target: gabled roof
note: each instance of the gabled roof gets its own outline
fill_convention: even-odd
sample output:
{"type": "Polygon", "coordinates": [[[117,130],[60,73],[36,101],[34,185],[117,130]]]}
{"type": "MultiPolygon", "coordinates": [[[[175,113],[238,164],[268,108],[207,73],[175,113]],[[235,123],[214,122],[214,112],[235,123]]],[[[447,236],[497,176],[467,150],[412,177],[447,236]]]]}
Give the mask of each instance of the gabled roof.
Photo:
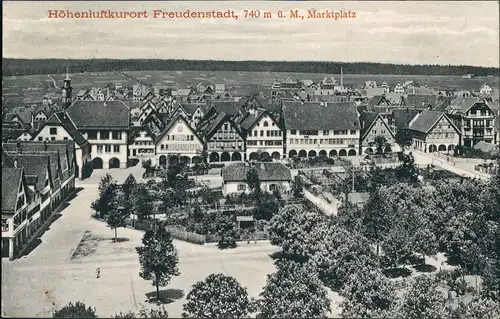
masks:
{"type": "MultiPolygon", "coordinates": [[[[241,128],[246,131],[251,130],[256,123],[266,114],[269,113],[264,109],[262,109],[258,108],[260,109],[256,109],[249,111],[247,111],[240,120],[239,123],[241,128]]],[[[272,120],[276,122],[274,118],[269,114],[267,115],[272,118],[272,120]]]]}
{"type": "Polygon", "coordinates": [[[316,83],[312,80],[308,79],[304,80],[302,82],[304,86],[309,87],[313,84],[314,84],[316,83]]]}
{"type": "MultiPolygon", "coordinates": [[[[362,127],[360,133],[361,139],[364,139],[365,135],[368,134],[371,128],[376,122],[378,118],[382,119],[381,114],[377,112],[364,112],[360,114],[359,120],[362,127]]],[[[389,128],[387,129],[392,132],[389,128]]],[[[385,123],[383,120],[382,121],[385,123]]]]}
{"type": "Polygon", "coordinates": [[[222,113],[222,112],[232,116],[237,114],[238,112],[241,108],[241,103],[239,102],[225,101],[215,101],[217,102],[212,102],[212,108],[214,108],[215,109],[217,113],[222,113]]]}
{"type": "Polygon", "coordinates": [[[394,123],[395,126],[399,129],[405,129],[409,128],[409,124],[414,117],[418,114],[419,114],[420,110],[414,109],[405,108],[403,109],[396,109],[392,110],[392,116],[394,123]]]}
{"type": "Polygon", "coordinates": [[[77,129],[119,129],[128,130],[130,123],[130,114],[129,109],[122,101],[116,100],[118,101],[109,101],[105,102],[101,101],[76,101],[67,109],[67,113],[75,125],[77,129]]]}
{"type": "Polygon", "coordinates": [[[201,108],[200,104],[190,103],[179,104],[178,108],[182,108],[186,114],[187,115],[190,117],[195,113],[198,108],[201,108]]]}
{"type": "Polygon", "coordinates": [[[484,102],[480,99],[476,97],[456,97],[451,101],[449,106],[447,107],[447,111],[465,113],[477,103],[481,103],[484,102]]]}
{"type": "Polygon", "coordinates": [[[350,102],[332,103],[327,103],[322,105],[318,103],[283,102],[282,113],[286,130],[359,130],[360,126],[355,103],[350,102]]]}
{"type": "Polygon", "coordinates": [[[235,163],[225,166],[222,170],[221,174],[224,182],[230,182],[232,181],[237,182],[241,182],[246,181],[246,175],[248,171],[253,168],[255,169],[261,181],[290,181],[292,178],[290,169],[280,163],[268,162],[264,162],[260,163],[256,163],[252,165],[247,163],[235,163]]]}
{"type": "Polygon", "coordinates": [[[2,195],[2,214],[14,214],[16,209],[17,202],[17,198],[19,193],[19,187],[23,177],[23,168],[14,168],[2,167],[2,185],[1,189],[2,195]]]}
{"type": "Polygon", "coordinates": [[[447,119],[448,122],[454,126],[457,131],[458,130],[449,119],[443,112],[439,112],[428,110],[423,110],[420,114],[411,125],[409,128],[412,130],[425,133],[428,133],[443,117],[447,119]]]}
{"type": "Polygon", "coordinates": [[[409,95],[405,97],[402,97],[402,106],[417,108],[426,109],[426,108],[433,107],[436,99],[436,96],[432,95],[420,95],[416,94],[414,95],[409,95]]]}
{"type": "Polygon", "coordinates": [[[375,95],[367,101],[367,106],[370,107],[382,105],[383,103],[387,104],[383,106],[390,106],[391,104],[391,102],[384,96],[386,95],[375,95]]]}
{"type": "Polygon", "coordinates": [[[139,136],[141,131],[145,131],[147,134],[147,136],[151,137],[153,141],[155,140],[155,136],[148,126],[143,126],[139,127],[131,127],[129,135],[128,142],[129,144],[133,144],[134,143],[136,138],[139,136]]]}
{"type": "Polygon", "coordinates": [[[1,166],[3,167],[7,167],[14,168],[14,163],[13,159],[2,150],[1,153],[1,166]]]}
{"type": "MultiPolygon", "coordinates": [[[[27,154],[9,153],[8,155],[14,160],[18,160],[18,167],[22,167],[26,176],[37,176],[37,180],[34,188],[38,191],[42,190],[45,186],[45,182],[47,171],[49,168],[50,161],[49,156],[36,154],[38,155],[27,154]]],[[[50,172],[53,169],[50,169],[49,174],[53,174],[50,172]]]]}
{"type": "Polygon", "coordinates": [[[23,109],[16,111],[16,113],[23,122],[23,123],[28,124],[30,124],[32,121],[33,114],[33,110],[25,108],[26,109],[23,109]]]}
{"type": "Polygon", "coordinates": [[[225,123],[229,123],[241,137],[242,133],[238,126],[232,120],[230,115],[223,112],[222,113],[218,114],[216,118],[208,125],[204,131],[205,140],[208,141],[213,137],[221,126],[225,123]]]}
{"type": "Polygon", "coordinates": [[[180,115],[177,115],[168,122],[166,126],[161,133],[157,136],[156,136],[154,141],[156,145],[164,136],[165,136],[176,123],[180,120],[184,122],[188,128],[193,134],[195,136],[201,141],[201,139],[196,131],[192,129],[192,128],[184,117],[180,115]]]}
{"type": "Polygon", "coordinates": [[[2,140],[4,141],[10,139],[16,139],[22,135],[24,133],[28,131],[27,129],[23,129],[7,128],[2,128],[2,140]]]}
{"type": "Polygon", "coordinates": [[[59,112],[55,113],[40,127],[39,132],[42,130],[45,125],[53,125],[62,126],[68,133],[73,139],[75,143],[82,147],[83,147],[89,143],[83,136],[76,128],[72,121],[65,112],[59,112]]]}
{"type": "Polygon", "coordinates": [[[41,142],[35,141],[10,141],[2,144],[3,149],[8,152],[16,153],[18,144],[20,146],[23,154],[47,154],[55,159],[58,158],[60,161],[61,168],[64,170],[69,169],[66,165],[66,160],[69,166],[75,160],[74,145],[71,141],[45,141],[41,142]],[[56,153],[58,156],[56,157],[56,153]]]}

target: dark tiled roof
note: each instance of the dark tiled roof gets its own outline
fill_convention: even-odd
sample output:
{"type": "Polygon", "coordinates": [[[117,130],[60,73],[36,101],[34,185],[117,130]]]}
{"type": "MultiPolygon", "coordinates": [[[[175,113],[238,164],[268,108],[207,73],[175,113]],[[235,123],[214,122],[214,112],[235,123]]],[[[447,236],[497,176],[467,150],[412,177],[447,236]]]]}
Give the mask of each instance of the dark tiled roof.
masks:
{"type": "Polygon", "coordinates": [[[19,185],[22,179],[23,169],[19,168],[12,168],[2,167],[2,214],[7,213],[14,213],[16,208],[17,197],[19,190],[19,185]]]}
{"type": "Polygon", "coordinates": [[[20,136],[25,132],[27,132],[27,130],[25,129],[16,129],[6,128],[2,128],[2,141],[5,141],[9,139],[16,139],[20,136]]]}
{"type": "Polygon", "coordinates": [[[4,150],[2,150],[2,161],[1,163],[2,167],[7,167],[14,168],[14,163],[12,159],[9,155],[6,154],[4,150]]]}
{"type": "Polygon", "coordinates": [[[155,144],[157,144],[163,137],[172,127],[178,120],[182,120],[186,125],[192,132],[194,136],[201,140],[199,136],[195,130],[193,130],[189,124],[183,116],[179,115],[177,115],[168,122],[162,132],[157,136],[156,136],[154,140],[155,144]]]}
{"type": "Polygon", "coordinates": [[[241,108],[241,103],[237,102],[236,102],[216,101],[218,102],[212,102],[212,106],[217,112],[218,113],[222,113],[222,112],[232,116],[236,115],[241,108]]]}
{"type": "Polygon", "coordinates": [[[426,109],[433,106],[435,104],[436,96],[432,95],[408,95],[407,97],[403,97],[404,105],[407,107],[426,109]]]}
{"type": "MultiPolygon", "coordinates": [[[[88,142],[79,131],[75,127],[70,119],[65,112],[59,112],[54,114],[44,123],[47,125],[55,125],[62,126],[79,146],[83,147],[88,144],[88,142]]],[[[42,126],[39,131],[44,128],[42,126]]]]}
{"type": "Polygon", "coordinates": [[[451,97],[445,97],[441,96],[436,98],[435,107],[434,105],[433,110],[440,112],[444,112],[446,109],[450,104],[453,98],[451,97]]]}
{"type": "Polygon", "coordinates": [[[369,107],[378,106],[383,104],[384,103],[386,104],[383,106],[390,105],[391,105],[390,101],[386,99],[385,95],[375,95],[367,101],[368,108],[369,107]]]}
{"type": "Polygon", "coordinates": [[[392,117],[394,121],[394,125],[399,129],[407,129],[410,121],[421,111],[416,109],[410,109],[406,108],[404,109],[394,109],[392,112],[392,117]]]}
{"type": "Polygon", "coordinates": [[[196,110],[197,110],[199,105],[198,104],[190,103],[186,103],[181,105],[184,110],[188,116],[192,116],[196,110]]]}
{"type": "Polygon", "coordinates": [[[49,164],[50,158],[46,155],[39,155],[25,154],[9,153],[8,155],[12,158],[18,161],[18,167],[23,168],[26,175],[37,176],[37,182],[34,188],[38,191],[42,190],[45,186],[46,172],[49,164]]]}
{"type": "Polygon", "coordinates": [[[287,167],[280,163],[267,162],[263,163],[247,164],[249,163],[234,163],[227,166],[222,169],[222,177],[224,182],[233,181],[245,181],[247,172],[252,168],[255,168],[261,181],[291,181],[291,172],[287,167]]]}
{"type": "Polygon", "coordinates": [[[241,135],[241,132],[237,125],[231,120],[231,116],[230,115],[223,112],[219,114],[218,114],[216,118],[211,122],[209,124],[204,131],[205,141],[209,141],[212,137],[224,123],[228,123],[235,129],[237,133],[241,135]]]}
{"type": "Polygon", "coordinates": [[[362,138],[365,134],[366,134],[368,130],[379,115],[379,113],[375,112],[364,112],[360,114],[359,120],[362,127],[360,134],[362,138]]]}
{"type": "Polygon", "coordinates": [[[129,130],[130,114],[129,108],[121,101],[107,101],[106,103],[102,101],[76,101],[66,110],[69,116],[75,125],[77,129],[84,129],[88,128],[99,129],[103,128],[108,129],[120,129],[129,130]]]}
{"type": "Polygon", "coordinates": [[[451,101],[449,106],[448,106],[447,110],[450,111],[465,113],[475,104],[482,101],[479,98],[475,97],[456,97],[451,101]]]}
{"type": "MultiPolygon", "coordinates": [[[[61,162],[61,166],[64,171],[67,167],[66,166],[66,160],[69,166],[75,160],[74,145],[71,141],[45,141],[41,142],[35,141],[10,141],[1,145],[5,151],[10,152],[17,152],[17,143],[19,143],[23,153],[30,154],[37,153],[42,154],[46,153],[50,155],[55,152],[59,154],[61,162]],[[45,145],[47,148],[45,151],[45,145]]],[[[57,157],[53,158],[57,160],[57,157]]]]}
{"type": "Polygon", "coordinates": [[[251,129],[256,122],[265,114],[267,113],[265,109],[256,109],[258,110],[251,111],[247,111],[240,122],[240,125],[242,129],[247,131],[251,129]]]}
{"type": "Polygon", "coordinates": [[[411,125],[409,128],[412,130],[425,133],[428,133],[432,128],[439,120],[442,116],[446,116],[441,112],[432,111],[428,110],[423,110],[421,114],[418,117],[411,125]]]}
{"type": "Polygon", "coordinates": [[[25,124],[31,124],[33,115],[33,110],[29,109],[24,109],[22,110],[18,110],[16,113],[21,119],[25,124]]]}
{"type": "Polygon", "coordinates": [[[350,102],[340,103],[327,103],[325,106],[318,103],[306,103],[295,102],[291,103],[284,103],[283,108],[284,127],[288,130],[292,129],[297,130],[353,130],[360,129],[359,121],[355,104],[350,102]]]}

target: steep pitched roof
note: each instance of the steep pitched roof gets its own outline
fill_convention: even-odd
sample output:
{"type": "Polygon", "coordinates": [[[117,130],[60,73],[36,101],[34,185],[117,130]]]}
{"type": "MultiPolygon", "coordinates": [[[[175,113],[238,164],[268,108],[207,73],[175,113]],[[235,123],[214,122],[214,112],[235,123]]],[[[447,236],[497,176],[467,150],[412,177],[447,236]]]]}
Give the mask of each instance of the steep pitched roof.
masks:
{"type": "Polygon", "coordinates": [[[178,106],[181,107],[182,107],[186,114],[191,117],[200,106],[198,105],[200,104],[190,103],[185,103],[178,106]]]}
{"type": "Polygon", "coordinates": [[[228,123],[235,129],[237,133],[241,135],[242,133],[238,126],[231,120],[231,116],[230,115],[223,112],[219,114],[218,114],[216,118],[211,122],[209,124],[205,129],[204,132],[205,139],[206,141],[210,140],[213,136],[223,124],[227,122],[228,123]]]}
{"type": "Polygon", "coordinates": [[[22,110],[18,110],[16,113],[21,119],[25,124],[30,124],[32,121],[33,114],[33,110],[29,109],[20,109],[22,110]]]}
{"type": "Polygon", "coordinates": [[[192,132],[194,136],[196,136],[201,142],[201,140],[197,132],[191,128],[191,127],[184,117],[180,115],[177,115],[169,121],[161,133],[157,136],[156,136],[154,140],[154,141],[156,145],[173,126],[179,120],[183,121],[186,125],[192,132]]]}
{"type": "Polygon", "coordinates": [[[15,167],[13,159],[2,150],[1,153],[1,166],[4,167],[8,167],[13,168],[15,167]]]}
{"type": "MultiPolygon", "coordinates": [[[[248,131],[249,130],[261,119],[264,114],[267,114],[267,111],[264,109],[260,109],[259,107],[259,109],[248,111],[245,113],[239,123],[240,123],[240,127],[244,130],[248,131]]],[[[274,121],[275,119],[273,118],[269,115],[274,121]]]]}
{"type": "Polygon", "coordinates": [[[434,127],[439,120],[443,117],[447,118],[450,123],[451,122],[446,116],[443,112],[439,112],[428,110],[423,110],[420,114],[410,126],[409,129],[420,132],[427,133],[434,127]]]}
{"type": "Polygon", "coordinates": [[[119,101],[109,101],[105,102],[101,101],[76,101],[67,109],[67,113],[75,125],[77,129],[85,129],[89,128],[96,129],[119,129],[128,130],[130,122],[130,114],[129,109],[123,102],[118,100],[119,101]]]}
{"type": "Polygon", "coordinates": [[[380,115],[380,113],[376,112],[364,112],[360,114],[359,120],[362,127],[360,133],[362,139],[369,131],[371,127],[372,127],[376,120],[380,115]]]}
{"type": "Polygon", "coordinates": [[[14,168],[2,167],[2,185],[1,189],[2,195],[2,214],[12,214],[16,211],[17,198],[19,191],[19,186],[21,182],[23,174],[23,168],[14,168]]]}
{"type": "Polygon", "coordinates": [[[421,111],[416,109],[410,109],[406,108],[404,109],[396,109],[392,110],[392,116],[394,123],[395,126],[399,129],[405,129],[409,128],[409,124],[414,117],[421,111]]]}
{"type": "Polygon", "coordinates": [[[227,101],[218,101],[216,102],[212,102],[212,108],[214,108],[215,109],[217,113],[225,113],[231,116],[236,115],[241,108],[241,103],[237,102],[227,101]]]}
{"type": "Polygon", "coordinates": [[[263,162],[261,163],[256,163],[253,165],[246,163],[235,163],[225,166],[222,170],[221,174],[224,182],[239,181],[245,181],[247,172],[253,168],[256,170],[260,180],[263,181],[291,181],[291,172],[289,168],[280,163],[268,162],[263,162]]]}
{"type": "Polygon", "coordinates": [[[29,154],[7,153],[12,158],[18,161],[18,167],[22,167],[26,176],[37,176],[35,188],[38,191],[42,190],[45,186],[45,182],[47,170],[49,168],[50,160],[49,156],[37,154],[38,155],[29,154]]]}
{"type": "Polygon", "coordinates": [[[282,114],[284,121],[284,125],[287,130],[359,130],[360,128],[356,105],[350,102],[334,103],[329,103],[322,105],[318,103],[283,102],[282,114]]]}
{"type": "Polygon", "coordinates": [[[419,108],[427,109],[425,108],[431,107],[435,104],[436,96],[432,95],[421,95],[416,94],[412,95],[409,95],[405,97],[402,98],[402,104],[407,107],[419,108]]]}
{"type": "Polygon", "coordinates": [[[71,120],[65,112],[59,112],[53,114],[45,123],[45,124],[40,127],[39,131],[41,131],[45,125],[55,125],[62,126],[79,146],[83,147],[89,143],[77,129],[71,120]]]}
{"type": "Polygon", "coordinates": [[[23,154],[46,154],[53,157],[50,158],[54,160],[59,159],[61,167],[63,171],[69,168],[65,165],[71,165],[75,159],[74,144],[70,140],[66,141],[45,141],[41,142],[35,141],[10,141],[2,144],[3,149],[7,152],[17,152],[18,143],[21,148],[23,154]]]}
{"type": "Polygon", "coordinates": [[[465,113],[477,103],[483,102],[479,98],[475,97],[456,97],[451,101],[449,106],[447,107],[447,111],[454,112],[458,112],[465,113]]]}

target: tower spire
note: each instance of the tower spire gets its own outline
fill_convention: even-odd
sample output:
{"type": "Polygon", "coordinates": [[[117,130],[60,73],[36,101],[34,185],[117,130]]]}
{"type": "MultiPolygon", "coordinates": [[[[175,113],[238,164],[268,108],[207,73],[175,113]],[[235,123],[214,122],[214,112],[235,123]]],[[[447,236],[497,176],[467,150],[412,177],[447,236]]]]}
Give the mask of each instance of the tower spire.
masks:
{"type": "Polygon", "coordinates": [[[66,80],[69,80],[69,68],[67,68],[66,71],[66,80]]]}
{"type": "Polygon", "coordinates": [[[343,69],[341,65],[341,88],[343,88],[343,69]]]}

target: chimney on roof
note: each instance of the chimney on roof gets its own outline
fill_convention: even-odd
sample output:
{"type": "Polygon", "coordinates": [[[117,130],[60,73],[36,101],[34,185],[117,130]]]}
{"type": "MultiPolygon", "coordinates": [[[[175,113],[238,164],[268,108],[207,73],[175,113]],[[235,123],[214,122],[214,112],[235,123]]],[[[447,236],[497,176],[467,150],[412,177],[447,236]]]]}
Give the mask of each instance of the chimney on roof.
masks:
{"type": "Polygon", "coordinates": [[[18,168],[18,161],[16,158],[14,161],[14,168],[18,168]]]}
{"type": "Polygon", "coordinates": [[[17,153],[22,153],[21,144],[20,142],[17,142],[16,146],[17,150],[17,153]]]}

